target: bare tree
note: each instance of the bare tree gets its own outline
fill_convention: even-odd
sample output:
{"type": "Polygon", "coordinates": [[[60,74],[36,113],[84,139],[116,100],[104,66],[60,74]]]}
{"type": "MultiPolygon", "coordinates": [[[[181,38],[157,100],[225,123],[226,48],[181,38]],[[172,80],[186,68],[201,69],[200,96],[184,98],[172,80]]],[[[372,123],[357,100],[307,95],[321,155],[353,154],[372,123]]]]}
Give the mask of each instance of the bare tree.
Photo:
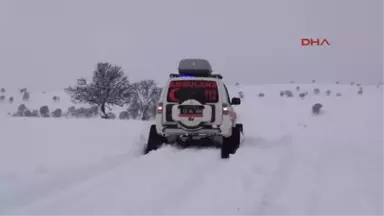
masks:
{"type": "Polygon", "coordinates": [[[111,111],[111,107],[116,105],[122,107],[127,102],[126,98],[129,94],[130,86],[128,79],[125,75],[121,67],[113,65],[109,63],[98,63],[96,68],[93,74],[93,78],[91,83],[87,83],[87,81],[84,77],[77,80],[77,86],[67,88],[66,91],[71,97],[72,101],[76,103],[86,103],[100,107],[100,110],[102,114],[102,118],[108,118],[106,107],[111,111]]]}
{"type": "Polygon", "coordinates": [[[156,84],[154,80],[143,80],[133,84],[131,94],[128,101],[130,105],[127,111],[128,111],[129,115],[135,118],[139,118],[142,120],[147,120],[154,117],[157,103],[159,99],[161,93],[161,89],[156,84]]]}

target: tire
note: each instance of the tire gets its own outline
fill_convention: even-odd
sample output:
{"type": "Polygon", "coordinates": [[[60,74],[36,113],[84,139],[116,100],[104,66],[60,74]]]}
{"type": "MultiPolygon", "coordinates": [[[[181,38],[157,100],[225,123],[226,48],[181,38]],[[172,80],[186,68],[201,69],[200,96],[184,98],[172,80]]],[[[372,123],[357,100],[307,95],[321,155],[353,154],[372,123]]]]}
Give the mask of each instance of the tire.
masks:
{"type": "Polygon", "coordinates": [[[151,151],[156,150],[159,148],[160,148],[164,141],[165,140],[163,136],[162,136],[157,133],[156,127],[155,125],[151,125],[148,139],[146,147],[144,151],[144,154],[148,154],[151,151]]]}
{"type": "Polygon", "coordinates": [[[244,133],[243,128],[243,124],[236,124],[236,127],[239,127],[241,133],[244,133]]]}
{"type": "Polygon", "coordinates": [[[241,136],[241,134],[245,134],[243,132],[243,124],[236,124],[236,128],[237,132],[236,136],[238,136],[234,139],[236,139],[235,141],[236,145],[235,149],[233,153],[235,153],[240,146],[241,136]]]}
{"type": "Polygon", "coordinates": [[[232,130],[232,134],[230,137],[226,138],[224,137],[223,143],[221,149],[221,158],[224,159],[228,159],[230,155],[230,154],[234,154],[239,147],[240,143],[240,128],[238,127],[233,127],[232,130]]]}

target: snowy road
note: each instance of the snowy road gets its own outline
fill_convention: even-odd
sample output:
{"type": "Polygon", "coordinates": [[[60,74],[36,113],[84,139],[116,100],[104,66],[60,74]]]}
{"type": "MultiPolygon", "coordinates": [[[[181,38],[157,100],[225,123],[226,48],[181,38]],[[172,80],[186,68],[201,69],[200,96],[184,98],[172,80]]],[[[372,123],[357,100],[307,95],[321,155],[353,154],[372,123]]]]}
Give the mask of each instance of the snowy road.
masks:
{"type": "MultiPolygon", "coordinates": [[[[130,160],[111,170],[95,178],[79,183],[73,187],[45,200],[40,200],[35,204],[22,210],[20,214],[71,214],[75,212],[79,214],[205,214],[225,214],[252,213],[246,211],[257,210],[255,203],[260,203],[263,196],[263,188],[268,182],[268,178],[279,165],[279,155],[270,148],[256,150],[254,146],[246,146],[230,161],[219,160],[217,149],[190,149],[180,150],[170,147],[164,148],[147,156],[130,160]],[[244,199],[237,199],[250,191],[254,191],[254,195],[244,199]],[[250,163],[242,163],[246,157],[250,163]],[[86,206],[92,206],[92,208],[83,208],[86,206]],[[216,200],[211,203],[207,200],[216,200]]],[[[288,140],[281,140],[275,144],[288,144],[288,140]]]]}
{"type": "Polygon", "coordinates": [[[373,89],[363,97],[327,98],[323,96],[301,100],[297,98],[283,99],[277,96],[261,99],[245,100],[239,111],[242,115],[246,136],[242,146],[230,160],[221,160],[217,149],[180,149],[165,147],[146,156],[139,155],[149,125],[144,122],[89,120],[33,120],[11,119],[3,121],[2,130],[6,132],[1,147],[7,151],[1,153],[0,180],[6,187],[0,187],[0,200],[5,204],[0,204],[0,214],[77,214],[132,214],[139,215],[180,214],[227,214],[277,215],[292,214],[342,214],[383,215],[383,155],[382,90],[373,89]],[[325,113],[320,116],[310,116],[310,106],[317,101],[324,103],[325,113]],[[25,137],[15,137],[16,130],[29,132],[25,135],[33,141],[26,143],[25,137]],[[36,136],[37,131],[49,131],[49,137],[36,136]],[[27,147],[28,154],[18,150],[27,147]],[[113,132],[103,133],[107,128],[113,132]],[[17,193],[11,188],[18,188],[17,193]]]}

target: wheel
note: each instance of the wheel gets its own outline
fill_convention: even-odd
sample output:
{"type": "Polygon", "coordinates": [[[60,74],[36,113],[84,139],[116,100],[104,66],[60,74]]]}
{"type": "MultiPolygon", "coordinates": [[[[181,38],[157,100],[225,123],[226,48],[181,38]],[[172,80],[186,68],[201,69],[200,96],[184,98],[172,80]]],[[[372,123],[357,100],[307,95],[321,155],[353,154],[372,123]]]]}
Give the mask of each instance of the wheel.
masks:
{"type": "Polygon", "coordinates": [[[221,157],[222,159],[226,159],[229,158],[230,154],[234,154],[238,148],[240,144],[240,128],[238,127],[233,127],[232,130],[232,134],[230,137],[226,138],[224,137],[223,143],[221,149],[221,157]]]}
{"type": "Polygon", "coordinates": [[[238,138],[235,139],[239,141],[236,141],[236,145],[235,150],[233,153],[237,152],[236,151],[240,146],[241,134],[245,134],[243,132],[243,124],[236,124],[236,128],[238,131],[238,138]]]}
{"type": "Polygon", "coordinates": [[[236,127],[239,127],[241,133],[244,133],[243,128],[243,124],[236,124],[236,127]]]}
{"type": "Polygon", "coordinates": [[[144,154],[147,154],[151,151],[156,150],[163,144],[164,140],[165,140],[163,136],[159,135],[156,130],[156,126],[155,125],[151,125],[148,139],[146,148],[145,149],[144,154]]]}

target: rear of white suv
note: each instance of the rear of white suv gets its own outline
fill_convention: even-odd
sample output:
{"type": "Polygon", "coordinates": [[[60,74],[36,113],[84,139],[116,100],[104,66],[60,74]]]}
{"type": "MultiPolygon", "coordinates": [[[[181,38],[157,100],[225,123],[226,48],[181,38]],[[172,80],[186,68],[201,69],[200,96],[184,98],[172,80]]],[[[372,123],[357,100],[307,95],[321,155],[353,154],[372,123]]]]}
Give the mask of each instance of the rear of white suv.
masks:
{"type": "Polygon", "coordinates": [[[170,79],[163,91],[160,102],[157,109],[156,124],[157,133],[165,137],[179,135],[191,135],[203,137],[216,135],[220,134],[226,137],[231,135],[230,127],[233,123],[233,112],[231,112],[227,95],[221,80],[212,78],[179,77],[170,79]]]}
{"type": "Polygon", "coordinates": [[[212,75],[210,71],[200,70],[194,73],[187,75],[185,73],[175,74],[171,74],[169,79],[162,92],[157,108],[156,123],[151,126],[150,133],[145,153],[158,148],[164,143],[177,143],[186,141],[208,139],[221,146],[222,152],[222,158],[228,158],[230,153],[234,153],[238,147],[240,140],[240,132],[242,132],[242,125],[237,123],[237,116],[233,105],[240,105],[240,98],[234,98],[230,99],[228,91],[220,75],[212,75]]]}

